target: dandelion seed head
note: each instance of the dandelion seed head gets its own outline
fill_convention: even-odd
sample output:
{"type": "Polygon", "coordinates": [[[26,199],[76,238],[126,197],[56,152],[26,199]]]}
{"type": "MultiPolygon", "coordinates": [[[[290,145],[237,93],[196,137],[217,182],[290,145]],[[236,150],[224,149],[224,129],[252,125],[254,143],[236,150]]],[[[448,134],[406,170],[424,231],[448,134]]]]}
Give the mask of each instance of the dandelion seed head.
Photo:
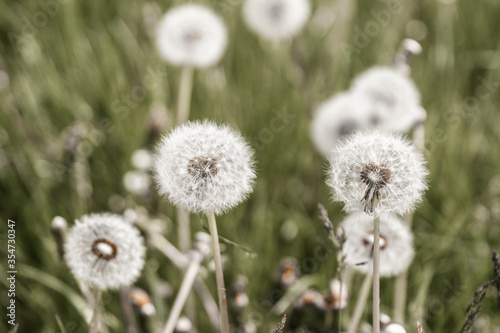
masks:
{"type": "Polygon", "coordinates": [[[243,6],[243,12],[244,18],[249,28],[257,34],[267,39],[277,40],[291,37],[298,33],[305,24],[310,14],[310,4],[308,0],[246,0],[243,6]]]}
{"type": "Polygon", "coordinates": [[[138,230],[117,215],[107,214],[84,215],[70,230],[65,246],[65,259],[71,271],[76,278],[92,287],[103,290],[110,289],[115,289],[133,284],[139,276],[144,264],[145,249],[142,238],[138,230]]]}
{"type": "Polygon", "coordinates": [[[384,333],[407,333],[407,332],[404,327],[399,324],[393,323],[391,324],[390,324],[385,328],[384,333]]]}
{"type": "Polygon", "coordinates": [[[244,200],[252,191],[252,187],[255,176],[253,156],[253,152],[242,137],[237,132],[226,126],[219,126],[214,123],[206,121],[204,122],[191,122],[176,128],[169,135],[165,136],[157,148],[155,164],[155,174],[159,192],[167,197],[173,203],[195,213],[202,213],[210,211],[220,214],[232,208],[244,200]]]}
{"type": "Polygon", "coordinates": [[[327,183],[333,190],[333,199],[344,203],[344,210],[350,213],[364,211],[369,214],[373,214],[375,198],[378,200],[378,206],[381,212],[403,215],[413,211],[415,207],[422,199],[423,193],[426,189],[426,178],[428,174],[422,154],[417,151],[413,144],[404,139],[400,135],[370,130],[371,131],[358,132],[346,138],[333,150],[329,158],[330,164],[327,183]]]}
{"type": "Polygon", "coordinates": [[[365,103],[365,99],[361,98],[356,98],[352,94],[346,93],[339,93],[322,104],[317,110],[313,118],[311,125],[311,133],[313,141],[318,150],[325,156],[328,156],[335,147],[340,139],[359,130],[367,129],[371,127],[371,117],[369,111],[369,105],[365,103]]]}
{"type": "Polygon", "coordinates": [[[219,61],[225,50],[227,42],[227,30],[222,20],[210,9],[204,6],[195,4],[186,4],[171,9],[163,18],[159,24],[157,32],[157,47],[162,57],[167,61],[175,65],[199,67],[208,67],[219,61]]]}
{"type": "MultiPolygon", "coordinates": [[[[408,227],[395,216],[383,213],[380,217],[380,275],[385,277],[397,275],[407,270],[414,256],[413,241],[413,237],[408,227]]],[[[365,274],[372,271],[372,255],[374,242],[373,231],[373,217],[363,213],[355,213],[346,217],[341,226],[345,231],[347,238],[343,248],[343,252],[346,264],[365,274]]]]}
{"type": "Polygon", "coordinates": [[[422,122],[422,111],[420,105],[420,95],[413,81],[408,77],[389,67],[375,67],[366,71],[357,77],[352,84],[351,91],[357,98],[364,99],[366,103],[370,105],[370,112],[372,116],[373,125],[383,130],[399,132],[405,132],[409,130],[417,123],[422,122]]]}

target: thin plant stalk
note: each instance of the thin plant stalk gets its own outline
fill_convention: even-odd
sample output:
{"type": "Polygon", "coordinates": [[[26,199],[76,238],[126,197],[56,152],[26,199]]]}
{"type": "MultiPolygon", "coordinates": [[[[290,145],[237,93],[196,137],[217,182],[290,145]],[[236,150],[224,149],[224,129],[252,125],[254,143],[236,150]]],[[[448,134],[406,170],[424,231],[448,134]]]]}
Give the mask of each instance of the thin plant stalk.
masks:
{"type": "Polygon", "coordinates": [[[360,293],[357,300],[354,312],[351,318],[348,329],[347,333],[356,333],[358,326],[366,305],[371,288],[372,284],[372,274],[367,273],[363,282],[360,293]]]}
{"type": "Polygon", "coordinates": [[[97,333],[99,329],[99,322],[100,324],[99,317],[99,309],[101,298],[102,292],[98,289],[95,294],[94,302],[93,307],[93,314],[90,322],[89,329],[89,333],[97,333]]]}
{"type": "Polygon", "coordinates": [[[183,308],[190,294],[191,290],[200,268],[200,264],[202,260],[202,256],[198,252],[193,252],[193,257],[186,271],[182,284],[170,313],[164,329],[164,333],[172,333],[174,330],[183,308]]]}
{"type": "Polygon", "coordinates": [[[379,215],[378,202],[375,198],[374,222],[374,226],[373,261],[373,293],[372,291],[373,299],[373,333],[380,333],[380,219],[379,215]]]}
{"type": "Polygon", "coordinates": [[[193,82],[194,70],[192,67],[185,66],[182,69],[180,81],[180,86],[178,95],[177,106],[177,126],[185,122],[189,119],[190,107],[193,82]]]}
{"type": "MultiPolygon", "coordinates": [[[[179,93],[177,103],[177,125],[180,125],[184,123],[189,119],[193,80],[194,70],[192,67],[184,66],[181,73],[179,93]]],[[[178,231],[179,247],[182,253],[188,251],[191,247],[191,233],[189,212],[182,208],[177,208],[178,226],[178,231]]],[[[195,324],[196,315],[195,314],[195,305],[193,296],[190,295],[186,306],[186,314],[193,324],[195,324]]]]}
{"type": "Polygon", "coordinates": [[[224,282],[219,240],[216,222],[214,213],[210,211],[206,213],[208,220],[209,227],[212,240],[213,254],[215,266],[215,270],[218,293],[221,325],[221,333],[229,333],[229,326],[227,305],[226,292],[224,282]]]}
{"type": "MultiPolygon", "coordinates": [[[[396,277],[394,289],[393,312],[393,321],[402,324],[405,322],[405,318],[407,297],[407,286],[408,272],[406,271],[396,277]]],[[[414,128],[413,133],[413,140],[417,149],[423,153],[425,148],[425,127],[423,122],[414,128]]],[[[404,220],[408,227],[411,228],[413,221],[413,215],[412,213],[405,216],[404,220]]]]}

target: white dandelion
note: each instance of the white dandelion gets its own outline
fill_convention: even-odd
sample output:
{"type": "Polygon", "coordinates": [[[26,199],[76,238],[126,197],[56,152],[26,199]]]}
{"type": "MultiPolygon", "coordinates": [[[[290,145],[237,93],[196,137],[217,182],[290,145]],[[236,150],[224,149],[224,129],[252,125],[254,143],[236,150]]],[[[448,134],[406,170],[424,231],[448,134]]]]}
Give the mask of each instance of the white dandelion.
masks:
{"type": "Polygon", "coordinates": [[[244,200],[251,192],[255,176],[253,156],[253,152],[241,136],[237,132],[226,126],[220,126],[208,121],[202,122],[189,122],[174,129],[169,135],[164,137],[157,149],[155,164],[156,179],[160,193],[167,196],[174,204],[191,212],[206,214],[212,239],[212,244],[221,319],[221,333],[229,332],[229,326],[222,263],[215,214],[220,214],[232,208],[244,200]]]}
{"type": "Polygon", "coordinates": [[[364,99],[370,106],[370,111],[376,126],[383,130],[399,132],[405,132],[409,130],[417,124],[424,121],[426,116],[420,105],[420,95],[413,81],[408,77],[402,74],[390,67],[382,67],[375,67],[363,73],[356,78],[351,87],[351,91],[357,98],[364,99]]]}
{"type": "MultiPolygon", "coordinates": [[[[388,277],[397,275],[407,270],[412,261],[414,256],[413,241],[413,237],[411,232],[405,224],[395,216],[387,214],[380,215],[380,238],[379,242],[380,254],[380,276],[388,277]]],[[[363,213],[355,213],[346,217],[340,226],[345,230],[346,238],[343,249],[346,264],[359,271],[365,274],[372,272],[372,262],[373,258],[372,249],[374,244],[373,225],[373,217],[363,213]]]]}
{"type": "Polygon", "coordinates": [[[245,21],[251,30],[257,34],[267,39],[277,40],[282,39],[289,38],[295,35],[300,31],[307,21],[311,12],[309,0],[246,0],[243,6],[243,14],[245,21]]]}
{"type": "Polygon", "coordinates": [[[136,281],[140,274],[144,264],[145,249],[142,238],[138,230],[118,216],[111,214],[93,214],[83,216],[70,230],[65,246],[65,259],[68,266],[77,279],[99,290],[114,289],[130,285],[136,281]]]}
{"type": "Polygon", "coordinates": [[[207,67],[212,65],[219,61],[225,50],[227,42],[227,30],[222,20],[210,9],[202,5],[190,4],[185,4],[170,10],[161,20],[158,27],[156,40],[158,49],[162,57],[167,61],[175,65],[179,65],[193,67],[207,67]]]}
{"type": "Polygon", "coordinates": [[[393,324],[390,324],[385,328],[384,333],[407,333],[407,332],[403,326],[399,324],[395,323],[391,323],[393,324]]]}
{"type": "Polygon", "coordinates": [[[219,126],[214,123],[207,121],[203,122],[191,122],[176,128],[167,136],[163,138],[157,149],[155,165],[156,179],[160,193],[167,196],[171,202],[194,213],[204,213],[212,211],[219,215],[240,203],[252,192],[252,187],[255,177],[253,157],[253,152],[241,136],[237,132],[226,126],[219,126]]]}
{"type": "Polygon", "coordinates": [[[415,207],[422,199],[423,193],[426,189],[426,178],[427,172],[422,154],[417,151],[414,145],[398,135],[376,131],[357,132],[344,140],[332,152],[329,159],[330,163],[328,174],[327,184],[333,189],[333,197],[335,201],[343,202],[345,211],[349,213],[363,211],[371,215],[373,214],[375,201],[377,201],[380,212],[403,215],[413,211],[415,207]]]}
{"type": "Polygon", "coordinates": [[[340,139],[359,130],[363,130],[368,129],[372,125],[369,110],[369,105],[365,103],[365,99],[359,98],[354,98],[352,94],[346,93],[340,93],[331,98],[319,106],[313,118],[311,125],[311,133],[313,141],[316,147],[324,156],[328,156],[335,147],[340,139]]]}

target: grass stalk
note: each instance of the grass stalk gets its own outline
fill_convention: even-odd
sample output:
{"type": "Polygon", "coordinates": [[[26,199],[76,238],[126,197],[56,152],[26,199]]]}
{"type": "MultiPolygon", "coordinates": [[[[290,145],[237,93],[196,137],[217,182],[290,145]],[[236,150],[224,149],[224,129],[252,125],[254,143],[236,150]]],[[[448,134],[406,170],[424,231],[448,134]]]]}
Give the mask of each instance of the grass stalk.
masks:
{"type": "Polygon", "coordinates": [[[365,309],[368,298],[371,288],[372,276],[368,272],[365,276],[356,304],[355,309],[350,321],[347,333],[356,333],[359,322],[365,309]]]}
{"type": "Polygon", "coordinates": [[[201,254],[197,252],[193,252],[193,256],[191,261],[186,271],[182,284],[170,313],[164,329],[164,333],[172,333],[174,330],[183,308],[190,294],[191,290],[200,268],[200,264],[202,260],[201,254]]]}

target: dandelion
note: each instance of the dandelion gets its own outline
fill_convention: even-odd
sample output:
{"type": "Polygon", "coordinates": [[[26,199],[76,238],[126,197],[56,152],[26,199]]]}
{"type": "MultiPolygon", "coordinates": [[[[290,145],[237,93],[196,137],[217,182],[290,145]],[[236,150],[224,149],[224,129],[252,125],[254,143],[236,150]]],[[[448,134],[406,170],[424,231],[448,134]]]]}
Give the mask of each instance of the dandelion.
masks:
{"type": "Polygon", "coordinates": [[[101,290],[114,289],[130,285],[136,281],[140,274],[144,264],[145,249],[142,238],[138,230],[118,216],[111,214],[93,214],[83,216],[70,231],[65,246],[65,259],[71,271],[78,280],[86,283],[91,287],[101,290]]]}
{"type": "Polygon", "coordinates": [[[211,122],[206,121],[202,122],[191,122],[176,128],[169,135],[164,137],[157,149],[155,167],[156,179],[160,193],[167,196],[170,201],[194,213],[214,212],[218,215],[232,208],[244,200],[252,190],[253,182],[255,178],[253,152],[240,135],[227,126],[219,126],[211,122]]]}
{"type": "Polygon", "coordinates": [[[345,139],[330,155],[330,166],[327,183],[334,191],[333,199],[344,203],[344,208],[348,213],[363,211],[373,216],[376,199],[381,212],[403,215],[414,210],[416,204],[422,200],[423,191],[427,188],[425,180],[427,173],[422,156],[411,143],[397,135],[375,131],[359,132],[345,139]]]}
{"type": "Polygon", "coordinates": [[[313,141],[317,149],[325,156],[329,156],[332,150],[337,144],[339,140],[356,131],[367,129],[372,125],[369,111],[369,105],[365,103],[365,99],[359,98],[354,98],[352,94],[346,93],[341,93],[323,103],[317,110],[311,124],[311,133],[313,141]]]}
{"type": "Polygon", "coordinates": [[[404,327],[399,324],[393,323],[391,324],[390,324],[385,328],[384,333],[407,333],[407,332],[404,327]]]}
{"type": "Polygon", "coordinates": [[[384,130],[398,132],[405,132],[409,130],[417,124],[423,122],[427,115],[420,105],[420,95],[415,85],[411,79],[392,68],[383,66],[373,68],[359,75],[352,84],[351,91],[357,98],[364,99],[370,106],[370,111],[372,115],[372,119],[377,127],[384,130]]]}
{"type": "Polygon", "coordinates": [[[149,150],[143,149],[138,149],[133,153],[131,161],[135,168],[136,168],[142,171],[147,171],[151,169],[153,165],[154,159],[152,155],[149,150]]]}
{"type": "Polygon", "coordinates": [[[190,4],[185,4],[169,11],[160,22],[158,27],[156,40],[158,49],[162,57],[167,61],[175,65],[179,65],[193,67],[207,67],[216,63],[223,55],[227,42],[227,30],[222,20],[210,9],[202,5],[190,4]]]}
{"type": "Polygon", "coordinates": [[[215,214],[220,214],[232,208],[244,200],[252,190],[253,182],[255,178],[253,152],[238,133],[226,126],[219,126],[206,120],[205,122],[193,122],[182,125],[173,130],[168,136],[164,137],[157,150],[155,165],[156,178],[160,193],[167,196],[175,205],[195,213],[204,213],[207,217],[212,241],[217,287],[219,294],[219,304],[221,315],[221,332],[229,332],[229,324],[227,318],[227,303],[224,285],[222,263],[215,214]]]}
{"type": "MultiPolygon", "coordinates": [[[[379,242],[380,254],[380,275],[387,277],[397,275],[407,270],[414,256],[413,244],[413,237],[407,226],[395,216],[385,214],[380,216],[380,238],[379,242]]],[[[366,274],[371,273],[371,265],[373,258],[372,248],[374,244],[373,231],[373,218],[366,214],[362,213],[356,213],[350,215],[343,221],[341,226],[345,231],[347,239],[343,251],[346,264],[361,272],[366,274]]]]}
{"type": "MultiPolygon", "coordinates": [[[[387,277],[399,274],[407,270],[414,256],[413,244],[413,237],[408,227],[395,216],[384,214],[377,218],[380,225],[374,226],[374,218],[364,213],[360,212],[348,216],[342,223],[340,229],[344,231],[346,235],[346,241],[343,247],[343,255],[346,264],[361,272],[367,274],[362,289],[356,305],[356,309],[349,327],[349,332],[354,332],[356,329],[369,293],[369,287],[372,274],[374,278],[374,294],[379,286],[378,280],[381,275],[387,277]],[[379,246],[374,246],[378,240],[379,246]]],[[[379,321],[374,314],[374,327],[379,321]]],[[[378,303],[377,296],[374,295],[374,301],[378,303]]]]}
{"type": "Polygon", "coordinates": [[[292,37],[298,33],[305,24],[310,14],[310,4],[308,0],[246,0],[243,6],[243,16],[249,28],[257,34],[267,39],[278,40],[292,37]]]}

